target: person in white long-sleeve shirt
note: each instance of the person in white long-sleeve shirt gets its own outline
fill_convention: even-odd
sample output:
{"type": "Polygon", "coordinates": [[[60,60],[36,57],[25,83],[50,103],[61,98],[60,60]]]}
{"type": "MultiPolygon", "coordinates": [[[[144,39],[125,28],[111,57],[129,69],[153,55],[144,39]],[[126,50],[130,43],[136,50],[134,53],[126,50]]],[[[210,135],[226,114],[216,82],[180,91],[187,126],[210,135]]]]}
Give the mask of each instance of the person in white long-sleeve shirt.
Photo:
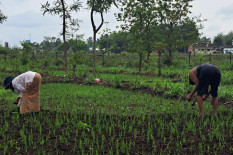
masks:
{"type": "Polygon", "coordinates": [[[14,104],[18,104],[21,113],[37,112],[40,111],[40,91],[41,79],[41,75],[38,73],[30,71],[28,71],[14,78],[14,77],[9,76],[5,78],[4,85],[5,89],[11,89],[14,93],[19,94],[19,97],[15,100],[14,104]]]}

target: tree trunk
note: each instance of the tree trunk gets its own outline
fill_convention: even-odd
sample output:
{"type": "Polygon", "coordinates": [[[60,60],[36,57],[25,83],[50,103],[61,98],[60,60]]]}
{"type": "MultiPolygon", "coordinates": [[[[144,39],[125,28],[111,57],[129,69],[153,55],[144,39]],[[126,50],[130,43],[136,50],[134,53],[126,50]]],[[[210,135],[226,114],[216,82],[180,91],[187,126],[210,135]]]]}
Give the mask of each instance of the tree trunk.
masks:
{"type": "Polygon", "coordinates": [[[140,53],[139,56],[139,75],[141,73],[142,67],[142,53],[140,53]]]}
{"type": "Polygon", "coordinates": [[[171,22],[169,26],[168,39],[168,50],[169,54],[168,59],[168,64],[171,65],[172,65],[173,61],[172,56],[172,43],[173,45],[172,41],[173,41],[171,37],[173,32],[173,25],[171,22]]]}
{"type": "Polygon", "coordinates": [[[157,61],[158,65],[158,76],[161,76],[161,51],[158,51],[158,63],[157,61]]]}
{"type": "Polygon", "coordinates": [[[5,55],[4,60],[6,64],[7,55],[6,52],[4,55],[5,55]]]}
{"type": "Polygon", "coordinates": [[[191,50],[189,53],[189,67],[191,64],[191,50]]]}
{"type": "Polygon", "coordinates": [[[169,53],[168,64],[171,65],[172,65],[173,62],[172,57],[172,51],[169,47],[169,53]]]}
{"type": "Polygon", "coordinates": [[[209,55],[209,61],[211,64],[211,52],[209,55]]]}
{"type": "Polygon", "coordinates": [[[96,35],[99,30],[102,26],[104,21],[103,18],[103,14],[104,13],[100,12],[101,16],[101,23],[97,29],[96,28],[94,21],[93,15],[94,11],[93,7],[91,10],[91,21],[93,29],[93,50],[92,48],[93,52],[93,73],[95,78],[96,76],[96,35]]]}
{"type": "Polygon", "coordinates": [[[61,0],[63,11],[63,33],[62,31],[64,46],[64,57],[65,67],[64,65],[66,74],[68,74],[68,65],[67,58],[68,56],[67,55],[66,40],[66,13],[64,1],[65,0],[61,0]]]}
{"type": "MultiPolygon", "coordinates": [[[[143,55],[142,52],[144,51],[139,51],[139,75],[141,73],[142,67],[142,59],[143,55]]],[[[143,29],[142,24],[143,26],[142,22],[143,24],[142,19],[142,15],[140,12],[140,33],[139,37],[141,41],[142,39],[142,34],[143,32],[142,33],[143,29]]],[[[141,43],[140,41],[140,46],[142,46],[141,43]]]]}
{"type": "Polygon", "coordinates": [[[232,54],[230,51],[230,63],[231,65],[232,54]]]}
{"type": "Polygon", "coordinates": [[[96,34],[94,31],[93,38],[94,39],[93,42],[94,40],[93,45],[93,73],[95,78],[96,76],[96,34]]]}
{"type": "Polygon", "coordinates": [[[196,53],[194,51],[194,63],[196,66],[196,53]]]}
{"type": "Polygon", "coordinates": [[[102,60],[103,59],[102,61],[104,62],[102,64],[104,68],[105,64],[105,52],[103,50],[102,60]]]}
{"type": "Polygon", "coordinates": [[[35,54],[36,53],[32,52],[32,56],[31,59],[36,60],[35,54]]]}
{"type": "Polygon", "coordinates": [[[146,61],[149,65],[150,53],[152,52],[150,46],[149,40],[147,36],[146,44],[147,42],[147,50],[146,48],[147,52],[146,61]]]}
{"type": "Polygon", "coordinates": [[[72,77],[75,77],[76,68],[76,64],[73,65],[73,70],[72,77]]]}
{"type": "Polygon", "coordinates": [[[146,60],[148,64],[150,60],[150,54],[152,53],[148,51],[147,53],[147,57],[146,60]]]}

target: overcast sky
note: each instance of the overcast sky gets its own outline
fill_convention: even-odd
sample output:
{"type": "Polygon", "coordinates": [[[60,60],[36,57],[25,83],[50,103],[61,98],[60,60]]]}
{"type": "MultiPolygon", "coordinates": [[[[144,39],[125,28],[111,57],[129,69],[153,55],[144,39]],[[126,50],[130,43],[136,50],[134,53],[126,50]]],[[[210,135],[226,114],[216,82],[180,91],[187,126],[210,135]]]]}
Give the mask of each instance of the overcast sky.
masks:
{"type": "MultiPolygon", "coordinates": [[[[33,42],[41,42],[45,36],[53,36],[58,37],[62,27],[61,23],[62,23],[58,16],[52,16],[47,13],[44,17],[41,8],[41,4],[43,4],[48,0],[0,0],[1,3],[0,8],[4,14],[8,16],[7,21],[0,25],[0,43],[9,42],[11,47],[15,45],[17,46],[20,45],[20,41],[29,40],[29,39],[33,42]]],[[[202,17],[208,20],[202,24],[204,24],[203,35],[212,38],[219,33],[227,34],[228,32],[233,31],[233,0],[194,0],[193,4],[192,12],[192,16],[196,16],[202,13],[202,17]]],[[[80,27],[79,34],[85,34],[84,39],[87,39],[88,37],[92,37],[92,28],[90,18],[90,12],[83,9],[79,12],[77,14],[78,19],[82,20],[82,23],[80,23],[80,27]]],[[[114,14],[118,9],[114,8],[106,14],[104,14],[105,22],[109,22],[109,24],[105,24],[101,29],[102,30],[106,28],[113,30],[116,30],[116,26],[119,26],[119,22],[116,21],[114,14]]],[[[100,18],[96,18],[96,22],[100,21],[100,18]]],[[[87,1],[82,0],[84,5],[87,1]]],[[[49,0],[50,3],[53,0],[49,0]]],[[[69,1],[73,0],[66,0],[69,1]]]]}

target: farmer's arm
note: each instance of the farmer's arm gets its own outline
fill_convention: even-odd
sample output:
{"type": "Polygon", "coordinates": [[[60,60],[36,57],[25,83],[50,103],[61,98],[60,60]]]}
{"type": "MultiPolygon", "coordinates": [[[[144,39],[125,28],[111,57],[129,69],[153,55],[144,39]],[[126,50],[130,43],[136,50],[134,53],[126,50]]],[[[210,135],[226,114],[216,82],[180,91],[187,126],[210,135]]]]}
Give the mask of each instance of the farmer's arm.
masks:
{"type": "Polygon", "coordinates": [[[21,84],[17,83],[14,83],[12,84],[14,89],[13,88],[14,92],[14,93],[19,94],[19,95],[14,102],[14,104],[18,104],[19,100],[22,98],[23,94],[23,93],[25,89],[21,84]]]}
{"type": "Polygon", "coordinates": [[[14,102],[14,104],[18,104],[18,103],[21,98],[19,97],[18,96],[14,102]]]}
{"type": "Polygon", "coordinates": [[[196,70],[194,69],[190,71],[190,76],[191,80],[195,83],[195,87],[187,97],[187,98],[190,102],[193,95],[194,95],[197,90],[197,89],[199,85],[199,81],[196,74],[196,70]]]}

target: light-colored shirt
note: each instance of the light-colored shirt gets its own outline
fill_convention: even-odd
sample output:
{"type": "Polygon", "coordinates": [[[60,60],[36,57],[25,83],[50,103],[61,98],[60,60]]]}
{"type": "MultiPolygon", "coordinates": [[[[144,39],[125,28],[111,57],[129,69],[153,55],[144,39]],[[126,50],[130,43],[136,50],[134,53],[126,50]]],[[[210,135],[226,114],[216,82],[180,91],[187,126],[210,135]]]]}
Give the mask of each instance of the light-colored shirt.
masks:
{"type": "Polygon", "coordinates": [[[29,72],[26,72],[22,74],[21,74],[13,79],[12,83],[13,89],[14,87],[14,91],[17,95],[18,94],[20,95],[18,96],[22,98],[23,93],[26,88],[28,84],[32,82],[34,78],[36,73],[31,71],[27,71],[29,72]]]}

